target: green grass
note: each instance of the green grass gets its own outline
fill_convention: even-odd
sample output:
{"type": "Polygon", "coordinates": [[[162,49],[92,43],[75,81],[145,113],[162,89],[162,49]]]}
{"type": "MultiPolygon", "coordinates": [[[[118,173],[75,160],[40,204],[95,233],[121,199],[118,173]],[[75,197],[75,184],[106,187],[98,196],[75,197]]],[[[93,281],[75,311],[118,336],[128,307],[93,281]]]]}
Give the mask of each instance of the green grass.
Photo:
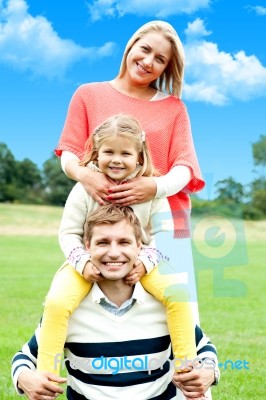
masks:
{"type": "Polygon", "coordinates": [[[0,332],[0,352],[1,356],[0,379],[0,400],[6,400],[19,399],[12,386],[10,375],[11,360],[14,354],[32,335],[42,314],[43,302],[53,276],[57,269],[64,260],[63,255],[59,247],[56,234],[50,235],[51,225],[56,233],[63,209],[52,207],[13,205],[6,205],[0,204],[0,277],[1,281],[0,290],[0,313],[1,317],[0,332]],[[43,236],[29,236],[30,230],[42,232],[43,236]],[[28,234],[18,235],[13,234],[25,230],[28,234]]]}
{"type": "MultiPolygon", "coordinates": [[[[63,257],[57,241],[56,231],[59,225],[62,209],[54,207],[7,205],[0,204],[0,276],[1,280],[0,291],[0,313],[1,317],[0,332],[0,352],[1,356],[0,379],[0,400],[13,400],[18,399],[11,382],[10,373],[10,368],[12,356],[32,335],[42,313],[42,305],[53,275],[62,262],[63,257]],[[54,230],[52,235],[50,230],[51,226],[54,230]],[[32,228],[33,236],[29,235],[32,228]]],[[[232,369],[229,364],[226,369],[221,369],[222,378],[220,384],[212,391],[214,400],[256,400],[266,398],[263,390],[265,380],[263,368],[266,344],[265,339],[265,263],[266,255],[265,226],[260,223],[260,231],[255,223],[247,224],[247,237],[248,263],[243,266],[234,266],[224,268],[223,272],[225,280],[234,279],[241,282],[247,288],[247,294],[237,297],[218,297],[212,281],[215,281],[212,269],[199,269],[198,277],[199,300],[201,323],[203,328],[217,346],[220,361],[224,362],[228,359],[234,362],[238,360],[247,360],[249,369],[232,369]]]]}
{"type": "Polygon", "coordinates": [[[258,399],[265,399],[264,389],[265,385],[265,378],[263,369],[266,345],[265,334],[266,330],[265,315],[265,262],[266,256],[265,241],[247,243],[249,260],[247,266],[227,268],[224,273],[227,279],[235,279],[245,284],[247,291],[246,296],[234,297],[215,297],[213,293],[213,273],[209,271],[199,272],[199,297],[201,325],[217,346],[219,355],[219,361],[225,363],[227,359],[235,362],[242,359],[241,369],[233,368],[231,362],[221,368],[221,382],[213,391],[213,398],[219,400],[235,399],[239,400],[258,399]],[[246,360],[249,369],[244,369],[244,360],[246,360]]]}

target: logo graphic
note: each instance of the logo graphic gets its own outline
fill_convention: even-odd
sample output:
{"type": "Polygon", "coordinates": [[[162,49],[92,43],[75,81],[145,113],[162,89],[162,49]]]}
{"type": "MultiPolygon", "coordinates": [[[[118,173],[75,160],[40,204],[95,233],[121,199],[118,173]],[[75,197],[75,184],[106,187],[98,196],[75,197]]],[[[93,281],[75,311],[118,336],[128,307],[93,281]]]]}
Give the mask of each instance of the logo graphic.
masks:
{"type": "Polygon", "coordinates": [[[246,285],[242,281],[235,279],[230,279],[225,277],[226,268],[232,267],[235,268],[246,265],[248,261],[244,226],[243,220],[238,217],[241,215],[241,207],[240,206],[226,206],[213,208],[200,209],[202,215],[192,218],[192,242],[194,262],[197,273],[197,278],[199,278],[199,271],[210,269],[213,271],[213,291],[215,297],[241,297],[246,295],[247,291],[246,285]],[[227,217],[226,215],[237,215],[238,218],[227,217]]]}
{"type": "MultiPolygon", "coordinates": [[[[192,239],[176,237],[174,234],[173,225],[171,226],[172,215],[168,213],[159,213],[153,217],[152,228],[156,232],[156,241],[155,245],[158,252],[161,256],[158,266],[158,271],[161,276],[161,280],[167,285],[164,292],[165,296],[171,298],[171,301],[186,301],[186,297],[190,301],[197,301],[195,278],[199,279],[201,271],[211,269],[213,272],[213,293],[215,297],[242,297],[246,295],[247,291],[246,285],[242,281],[235,279],[230,279],[225,277],[225,269],[233,266],[233,268],[246,265],[248,261],[245,234],[243,221],[240,217],[242,214],[240,205],[238,206],[228,206],[207,208],[200,208],[200,216],[192,217],[191,224],[192,239]],[[236,215],[237,218],[226,217],[228,215],[236,215]]],[[[184,233],[187,228],[185,215],[189,213],[176,213],[175,218],[178,218],[182,227],[182,215],[184,219],[183,223],[184,233]]]]}

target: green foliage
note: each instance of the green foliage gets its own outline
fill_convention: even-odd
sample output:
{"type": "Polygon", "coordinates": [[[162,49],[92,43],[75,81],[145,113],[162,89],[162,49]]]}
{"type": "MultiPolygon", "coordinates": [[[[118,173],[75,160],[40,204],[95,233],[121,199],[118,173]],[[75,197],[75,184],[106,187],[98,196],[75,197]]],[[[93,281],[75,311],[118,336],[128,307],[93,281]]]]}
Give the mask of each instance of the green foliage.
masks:
{"type": "Polygon", "coordinates": [[[195,196],[191,196],[192,208],[192,217],[196,217],[210,215],[208,216],[216,215],[218,210],[219,215],[225,217],[242,219],[245,214],[245,204],[233,202],[233,201],[229,202],[223,201],[217,199],[213,200],[203,200],[195,196]]]}
{"type": "Polygon", "coordinates": [[[250,192],[251,200],[251,208],[254,209],[258,217],[258,218],[262,218],[266,216],[266,180],[265,174],[266,160],[266,135],[261,135],[258,141],[252,145],[254,164],[256,167],[256,171],[257,177],[251,184],[251,194],[250,192]]]}
{"type": "MultiPolygon", "coordinates": [[[[219,210],[224,208],[225,215],[232,217],[241,217],[238,215],[236,216],[233,211],[230,215],[230,207],[226,210],[226,206],[235,205],[242,205],[242,216],[246,219],[263,219],[266,215],[266,180],[265,176],[266,156],[266,135],[261,135],[258,141],[252,144],[253,158],[256,169],[256,178],[246,187],[249,189],[245,189],[243,185],[232,178],[232,177],[219,181],[215,184],[216,190],[216,197],[214,201],[208,203],[210,210],[214,207],[219,206],[219,210]]],[[[207,204],[197,202],[196,208],[205,207],[207,204]]],[[[200,214],[198,209],[193,211],[195,216],[200,214]]]]}
{"type": "Polygon", "coordinates": [[[243,202],[245,198],[244,188],[242,184],[238,182],[237,182],[231,177],[228,178],[223,180],[218,181],[215,185],[217,195],[216,200],[223,202],[225,202],[228,204],[232,204],[243,203],[243,202]]]}
{"type": "Polygon", "coordinates": [[[4,143],[0,143],[0,202],[5,202],[31,204],[42,204],[63,205],[74,183],[62,172],[59,159],[54,155],[44,163],[43,171],[39,170],[36,164],[27,158],[21,161],[16,161],[12,153],[4,143]]]}
{"type": "Polygon", "coordinates": [[[0,202],[5,201],[14,201],[16,198],[16,173],[17,171],[15,158],[11,152],[8,148],[5,143],[0,143],[0,202]]]}
{"type": "Polygon", "coordinates": [[[17,161],[16,170],[17,168],[17,191],[16,202],[31,204],[43,204],[43,194],[44,188],[41,173],[38,168],[36,164],[35,164],[30,160],[26,158],[22,161],[17,161]]]}
{"type": "Polygon", "coordinates": [[[59,205],[64,205],[68,194],[73,186],[74,183],[64,174],[61,168],[60,161],[54,154],[52,157],[44,163],[43,169],[44,175],[44,184],[46,188],[46,198],[47,204],[56,205],[61,206],[59,205]]]}
{"type": "Polygon", "coordinates": [[[254,162],[255,166],[261,166],[265,167],[266,165],[266,135],[261,135],[259,140],[257,142],[253,143],[252,148],[254,162]]]}

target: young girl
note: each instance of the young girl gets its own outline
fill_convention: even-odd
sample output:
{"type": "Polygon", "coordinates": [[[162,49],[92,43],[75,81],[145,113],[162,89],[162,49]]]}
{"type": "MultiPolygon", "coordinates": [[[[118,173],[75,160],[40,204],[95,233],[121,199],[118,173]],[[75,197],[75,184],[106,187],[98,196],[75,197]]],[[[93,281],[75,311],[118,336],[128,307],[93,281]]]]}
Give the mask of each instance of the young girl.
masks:
{"type": "MultiPolygon", "coordinates": [[[[60,360],[65,341],[69,316],[91,289],[92,283],[101,280],[99,271],[90,263],[90,256],[86,251],[83,243],[84,225],[87,215],[100,206],[89,194],[81,184],[77,183],[70,193],[65,206],[61,223],[59,238],[61,247],[68,261],[56,274],[46,299],[39,343],[38,360],[37,369],[59,374],[60,368],[60,360]]],[[[132,285],[140,279],[145,289],[163,303],[166,308],[169,330],[172,342],[174,355],[180,366],[180,360],[186,357],[192,361],[196,356],[195,341],[195,325],[188,296],[189,294],[184,285],[185,264],[179,271],[162,259],[167,259],[167,254],[160,255],[155,249],[156,245],[156,236],[164,233],[168,235],[174,231],[171,212],[167,199],[155,199],[131,206],[142,224],[143,247],[133,270],[127,278],[127,282],[132,285]],[[177,292],[178,297],[164,295],[166,290],[170,293],[177,292]],[[164,273],[165,266],[173,270],[164,273]],[[163,225],[161,222],[160,213],[163,213],[163,225]]],[[[155,173],[147,146],[145,134],[135,118],[125,115],[117,115],[108,119],[96,129],[89,143],[89,153],[81,163],[99,174],[105,174],[108,179],[119,185],[141,176],[151,176],[155,173]]]]}

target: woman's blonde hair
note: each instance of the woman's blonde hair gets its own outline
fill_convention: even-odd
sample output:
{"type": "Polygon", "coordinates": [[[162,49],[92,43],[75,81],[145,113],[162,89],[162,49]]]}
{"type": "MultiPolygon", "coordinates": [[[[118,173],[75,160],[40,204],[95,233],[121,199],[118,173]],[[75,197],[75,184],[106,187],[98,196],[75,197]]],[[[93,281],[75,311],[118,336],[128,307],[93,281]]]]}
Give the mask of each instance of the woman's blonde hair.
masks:
{"type": "Polygon", "coordinates": [[[181,98],[183,80],[184,76],[184,68],[185,58],[183,46],[177,33],[173,27],[168,23],[164,21],[152,21],[145,24],[138,29],[129,40],[126,46],[122,59],[118,76],[119,78],[123,77],[126,71],[126,63],[127,57],[134,44],[148,33],[153,32],[159,32],[170,42],[172,51],[170,59],[165,69],[159,78],[149,85],[161,91],[165,91],[170,94],[173,94],[179,98],[181,98]]]}
{"type": "Polygon", "coordinates": [[[84,166],[93,161],[97,161],[99,150],[105,140],[112,136],[122,136],[129,139],[134,143],[138,156],[138,160],[140,167],[136,177],[143,176],[148,176],[158,175],[152,163],[150,152],[148,148],[144,133],[138,121],[133,117],[128,115],[121,114],[115,115],[109,118],[95,129],[93,133],[86,143],[85,150],[85,155],[79,164],[84,166]]]}

